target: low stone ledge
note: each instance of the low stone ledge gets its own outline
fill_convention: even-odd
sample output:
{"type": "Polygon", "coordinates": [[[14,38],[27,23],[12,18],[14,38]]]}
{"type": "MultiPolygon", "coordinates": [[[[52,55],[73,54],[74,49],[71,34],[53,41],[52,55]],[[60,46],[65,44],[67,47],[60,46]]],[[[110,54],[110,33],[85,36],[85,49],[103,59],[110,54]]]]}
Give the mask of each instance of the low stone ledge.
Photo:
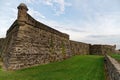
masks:
{"type": "Polygon", "coordinates": [[[113,58],[107,55],[105,55],[105,63],[107,70],[108,75],[110,79],[111,80],[120,80],[120,64],[113,58]]]}

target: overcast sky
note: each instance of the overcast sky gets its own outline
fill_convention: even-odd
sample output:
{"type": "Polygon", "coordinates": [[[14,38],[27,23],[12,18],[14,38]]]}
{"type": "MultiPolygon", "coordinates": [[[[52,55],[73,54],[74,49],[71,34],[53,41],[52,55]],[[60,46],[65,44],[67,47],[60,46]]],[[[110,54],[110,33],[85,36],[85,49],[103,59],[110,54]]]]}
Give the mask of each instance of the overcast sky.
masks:
{"type": "Polygon", "coordinates": [[[16,19],[17,15],[17,6],[21,3],[25,3],[28,7],[29,10],[28,13],[35,18],[35,19],[60,31],[66,33],[70,35],[70,39],[72,40],[89,43],[96,44],[112,44],[112,45],[116,44],[118,49],[119,47],[120,49],[120,0],[0,0],[0,24],[0,37],[5,37],[6,33],[6,32],[8,29],[16,19]]]}

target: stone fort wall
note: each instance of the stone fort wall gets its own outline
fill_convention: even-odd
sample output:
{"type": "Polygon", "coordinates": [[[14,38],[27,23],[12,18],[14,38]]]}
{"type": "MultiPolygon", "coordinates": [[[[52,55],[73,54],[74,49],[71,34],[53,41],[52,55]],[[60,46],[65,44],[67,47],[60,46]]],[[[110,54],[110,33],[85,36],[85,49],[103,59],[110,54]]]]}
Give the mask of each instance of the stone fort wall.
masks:
{"type": "MultiPolygon", "coordinates": [[[[4,40],[4,46],[2,46],[2,57],[4,65],[4,67],[5,69],[9,67],[11,63],[12,64],[15,64],[15,61],[14,63],[11,61],[17,60],[11,56],[15,56],[14,51],[15,47],[16,49],[16,44],[15,44],[17,41],[17,37],[16,37],[18,33],[18,26],[17,21],[15,21],[12,26],[11,28],[14,27],[11,31],[10,33],[9,31],[9,35],[7,32],[6,38],[4,40]]],[[[16,61],[16,63],[17,63],[17,62],[16,61]]]]}
{"type": "MultiPolygon", "coordinates": [[[[4,41],[4,46],[2,46],[2,53],[3,65],[5,69],[10,70],[15,70],[24,68],[34,66],[36,65],[49,63],[55,61],[60,61],[70,57],[74,55],[78,55],[81,54],[85,55],[87,54],[91,54],[92,51],[89,50],[97,47],[92,47],[91,49],[91,45],[86,43],[78,42],[69,40],[69,35],[58,31],[48,26],[37,21],[33,18],[27,13],[28,9],[26,5],[22,3],[18,7],[18,16],[17,20],[13,23],[7,32],[6,37],[4,41]]],[[[95,50],[97,50],[96,48],[95,50]]],[[[95,54],[97,54],[96,52],[95,54]]]]}
{"type": "Polygon", "coordinates": [[[2,54],[4,63],[4,67],[7,69],[12,70],[24,68],[29,67],[35,65],[48,63],[54,61],[59,61],[71,56],[72,55],[71,52],[69,39],[69,35],[66,34],[58,31],[47,26],[37,21],[28,14],[27,13],[26,11],[27,9],[28,8],[23,5],[20,5],[18,8],[18,18],[13,24],[7,32],[7,36],[5,40],[5,45],[4,50],[2,54]]]}
{"type": "Polygon", "coordinates": [[[89,54],[89,49],[90,51],[89,47],[90,49],[90,44],[85,43],[81,42],[73,41],[70,40],[70,43],[71,51],[73,54],[74,55],[84,55],[89,54]]]}
{"type": "Polygon", "coordinates": [[[113,45],[90,45],[90,54],[105,55],[106,54],[115,53],[115,51],[116,45],[111,46],[113,45]]]}

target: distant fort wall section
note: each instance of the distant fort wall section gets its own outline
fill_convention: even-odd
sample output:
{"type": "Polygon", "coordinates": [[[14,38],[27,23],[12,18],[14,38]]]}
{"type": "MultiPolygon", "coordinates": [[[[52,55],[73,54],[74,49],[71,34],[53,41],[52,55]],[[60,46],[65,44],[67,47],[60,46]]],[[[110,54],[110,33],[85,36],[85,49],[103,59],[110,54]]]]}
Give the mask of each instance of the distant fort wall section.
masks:
{"type": "MultiPolygon", "coordinates": [[[[93,46],[89,44],[75,41],[69,40],[69,35],[58,31],[44,24],[37,21],[33,18],[27,13],[28,9],[26,5],[22,3],[18,7],[18,15],[17,19],[11,26],[8,30],[6,36],[6,37],[4,40],[4,46],[2,46],[2,53],[3,65],[6,70],[15,70],[29,67],[41,64],[46,64],[55,61],[60,61],[68,58],[75,55],[82,55],[91,54],[94,52],[94,54],[103,54],[107,53],[105,51],[101,53],[102,48],[103,49],[107,49],[110,45],[106,45],[106,47],[101,48],[101,45],[98,46],[100,47],[93,46]],[[96,53],[97,52],[99,52],[100,53],[96,53]]],[[[114,49],[113,47],[109,47],[109,49],[114,49]]],[[[1,46],[1,41],[0,44],[1,46]]]]}
{"type": "Polygon", "coordinates": [[[113,45],[101,45],[95,44],[97,45],[90,45],[90,54],[91,54],[95,55],[93,54],[99,55],[103,55],[112,53],[116,53],[115,52],[116,45],[111,46],[113,45]]]}
{"type": "Polygon", "coordinates": [[[70,43],[71,51],[73,54],[74,55],[85,55],[89,54],[90,46],[91,45],[86,43],[74,41],[70,40],[70,43]]]}

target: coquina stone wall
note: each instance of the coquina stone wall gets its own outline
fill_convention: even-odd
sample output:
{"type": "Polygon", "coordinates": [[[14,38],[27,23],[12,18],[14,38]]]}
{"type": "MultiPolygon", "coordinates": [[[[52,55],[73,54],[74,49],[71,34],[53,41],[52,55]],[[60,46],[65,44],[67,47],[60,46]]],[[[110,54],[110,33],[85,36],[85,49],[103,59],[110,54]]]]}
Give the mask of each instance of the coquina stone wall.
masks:
{"type": "Polygon", "coordinates": [[[69,39],[69,35],[66,34],[58,31],[47,26],[37,21],[28,14],[27,15],[27,10],[28,10],[25,4],[20,4],[18,7],[18,17],[17,19],[7,32],[7,36],[5,40],[5,43],[2,54],[3,58],[4,68],[10,70],[14,70],[28,67],[40,64],[43,64],[55,61],[59,61],[67,58],[71,56],[71,52],[69,39]]]}
{"type": "Polygon", "coordinates": [[[120,80],[120,64],[113,58],[107,55],[105,57],[105,64],[107,69],[107,73],[110,79],[111,80],[120,80]]]}
{"type": "Polygon", "coordinates": [[[115,50],[116,46],[114,45],[115,46],[109,45],[90,45],[90,54],[91,54],[95,55],[93,54],[98,55],[103,55],[113,53],[115,53],[115,50]]]}
{"type": "Polygon", "coordinates": [[[90,44],[80,42],[72,41],[70,40],[71,51],[73,55],[81,55],[79,54],[84,55],[89,54],[89,52],[90,44]]]}
{"type": "Polygon", "coordinates": [[[115,52],[116,45],[102,45],[102,54],[114,54],[115,52]]]}
{"type": "MultiPolygon", "coordinates": [[[[15,61],[16,59],[11,56],[16,56],[14,53],[14,49],[16,48],[16,44],[15,41],[17,41],[17,36],[19,27],[17,21],[15,21],[10,29],[12,28],[12,29],[9,33],[8,32],[4,41],[4,46],[2,46],[2,58],[5,70],[6,69],[8,68],[12,65],[10,64],[15,64],[15,61]],[[14,62],[14,63],[12,62],[13,60],[14,62]]],[[[17,63],[17,62],[16,61],[16,63],[17,63]]],[[[12,68],[13,68],[13,67],[12,66],[12,68]]]]}

